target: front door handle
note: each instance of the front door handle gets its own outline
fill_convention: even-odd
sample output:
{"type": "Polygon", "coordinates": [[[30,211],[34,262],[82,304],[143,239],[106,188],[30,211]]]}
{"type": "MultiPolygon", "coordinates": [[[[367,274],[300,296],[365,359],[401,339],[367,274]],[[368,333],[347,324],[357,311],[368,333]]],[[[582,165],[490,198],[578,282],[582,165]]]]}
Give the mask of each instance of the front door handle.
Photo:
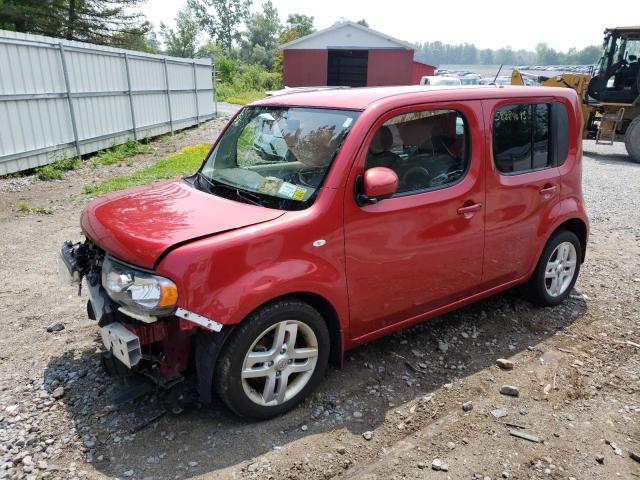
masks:
{"type": "Polygon", "coordinates": [[[546,184],[543,188],[539,190],[540,195],[544,197],[548,197],[552,196],[556,192],[558,188],[557,185],[550,184],[546,184]]]}
{"type": "Polygon", "coordinates": [[[473,203],[475,204],[466,205],[459,208],[458,208],[457,212],[459,215],[463,215],[466,219],[472,218],[474,214],[482,208],[482,204],[480,203],[473,203]]]}

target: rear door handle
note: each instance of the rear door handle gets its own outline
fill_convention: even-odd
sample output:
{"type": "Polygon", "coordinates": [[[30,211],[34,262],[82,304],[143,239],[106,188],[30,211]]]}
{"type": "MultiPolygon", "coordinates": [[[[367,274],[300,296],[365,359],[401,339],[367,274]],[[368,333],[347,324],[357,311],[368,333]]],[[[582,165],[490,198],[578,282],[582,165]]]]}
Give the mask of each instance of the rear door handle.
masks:
{"type": "Polygon", "coordinates": [[[457,213],[461,215],[465,216],[465,218],[471,218],[475,212],[479,211],[482,207],[482,203],[477,203],[469,205],[468,205],[458,208],[457,213]]]}
{"type": "Polygon", "coordinates": [[[548,184],[550,185],[546,185],[541,189],[539,191],[540,194],[545,197],[553,195],[557,190],[558,189],[557,185],[548,184]]]}

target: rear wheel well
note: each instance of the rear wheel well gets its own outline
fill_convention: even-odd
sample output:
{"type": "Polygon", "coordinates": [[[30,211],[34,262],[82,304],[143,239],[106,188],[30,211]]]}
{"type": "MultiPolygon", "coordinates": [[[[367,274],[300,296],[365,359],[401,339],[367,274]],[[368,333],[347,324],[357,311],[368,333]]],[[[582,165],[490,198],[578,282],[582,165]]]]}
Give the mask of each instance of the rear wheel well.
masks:
{"type": "Polygon", "coordinates": [[[572,219],[567,221],[566,221],[557,227],[550,238],[558,232],[564,230],[570,231],[576,235],[579,239],[582,252],[581,258],[581,262],[584,262],[586,252],[587,242],[587,229],[586,225],[582,220],[578,219],[572,219]]]}

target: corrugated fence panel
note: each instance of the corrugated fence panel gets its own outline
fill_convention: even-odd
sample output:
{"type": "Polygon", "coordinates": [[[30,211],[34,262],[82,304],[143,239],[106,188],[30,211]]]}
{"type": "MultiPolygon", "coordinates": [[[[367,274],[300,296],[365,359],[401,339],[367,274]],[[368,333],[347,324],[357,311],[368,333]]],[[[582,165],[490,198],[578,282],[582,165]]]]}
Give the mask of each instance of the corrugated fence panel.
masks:
{"type": "Polygon", "coordinates": [[[184,59],[148,54],[101,46],[0,30],[0,175],[37,167],[70,156],[89,153],[125,142],[131,138],[143,139],[196,124],[215,116],[211,59],[184,59]]]}

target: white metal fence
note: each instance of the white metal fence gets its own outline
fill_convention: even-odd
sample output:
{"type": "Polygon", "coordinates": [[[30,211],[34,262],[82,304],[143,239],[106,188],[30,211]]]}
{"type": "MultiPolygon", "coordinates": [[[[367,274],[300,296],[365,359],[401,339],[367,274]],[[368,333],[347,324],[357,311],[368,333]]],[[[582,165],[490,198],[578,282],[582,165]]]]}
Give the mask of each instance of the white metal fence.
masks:
{"type": "Polygon", "coordinates": [[[186,59],[149,54],[47,37],[0,30],[0,175],[30,169],[64,158],[85,154],[136,139],[155,136],[197,124],[215,116],[211,59],[186,59]]]}

